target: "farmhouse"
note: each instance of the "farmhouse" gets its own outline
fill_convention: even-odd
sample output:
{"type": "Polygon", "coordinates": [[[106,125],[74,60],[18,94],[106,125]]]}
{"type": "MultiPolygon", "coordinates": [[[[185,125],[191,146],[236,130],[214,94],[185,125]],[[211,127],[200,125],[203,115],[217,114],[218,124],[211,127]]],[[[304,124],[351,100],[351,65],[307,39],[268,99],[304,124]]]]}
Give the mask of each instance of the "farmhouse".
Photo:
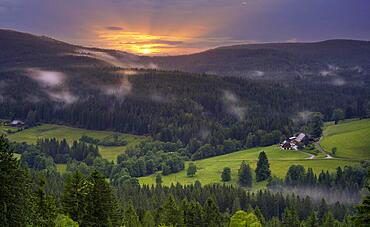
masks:
{"type": "Polygon", "coordinates": [[[281,148],[287,150],[298,150],[298,146],[300,142],[301,143],[308,137],[303,133],[299,133],[298,135],[291,137],[283,141],[280,145],[281,148]]]}
{"type": "Polygon", "coordinates": [[[25,123],[22,121],[18,120],[14,120],[10,122],[9,126],[14,127],[20,128],[25,126],[25,123]]]}

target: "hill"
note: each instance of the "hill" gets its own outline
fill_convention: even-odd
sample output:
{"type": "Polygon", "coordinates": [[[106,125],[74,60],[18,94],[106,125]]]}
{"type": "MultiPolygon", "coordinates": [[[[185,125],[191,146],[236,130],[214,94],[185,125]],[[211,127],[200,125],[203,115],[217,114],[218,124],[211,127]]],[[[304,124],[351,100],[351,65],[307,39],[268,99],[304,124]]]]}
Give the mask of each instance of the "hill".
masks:
{"type": "MultiPolygon", "coordinates": [[[[340,108],[346,111],[346,117],[366,117],[370,111],[370,84],[360,73],[353,76],[362,76],[349,83],[336,84],[326,83],[338,78],[334,76],[328,76],[310,80],[298,79],[281,81],[252,79],[152,69],[125,68],[124,60],[141,62],[144,58],[117,51],[87,48],[68,44],[48,38],[6,30],[0,30],[1,43],[0,66],[0,118],[24,120],[31,126],[38,123],[61,124],[92,130],[105,130],[137,135],[149,135],[157,141],[179,143],[188,158],[200,159],[227,153],[246,147],[247,138],[253,138],[252,146],[266,146],[275,144],[299,130],[308,123],[312,112],[321,112],[325,121],[331,120],[334,109],[340,108]]],[[[345,52],[353,55],[354,61],[363,62],[359,56],[366,55],[366,47],[363,54],[355,55],[360,51],[357,46],[366,46],[367,42],[355,41],[335,41],[336,45],[329,41],[317,47],[319,52],[327,45],[333,46],[348,51],[354,46],[353,53],[345,52]]],[[[238,51],[260,50],[262,46],[224,47],[238,58],[238,51]]],[[[288,44],[278,48],[271,44],[273,51],[297,46],[291,53],[298,53],[302,46],[288,44]]],[[[262,53],[259,57],[270,56],[262,53]]],[[[212,51],[225,51],[220,48],[212,51]]],[[[295,67],[303,66],[294,63],[295,67]]],[[[225,60],[225,68],[229,62],[225,60]]],[[[306,52],[312,49],[306,47],[306,52]]],[[[279,58],[279,54],[273,57],[279,58]]]]}
{"type": "MultiPolygon", "coordinates": [[[[65,126],[59,125],[47,124],[43,124],[43,125],[31,128],[9,134],[7,136],[11,141],[18,142],[25,142],[29,144],[36,144],[37,139],[56,138],[57,140],[61,140],[65,138],[69,144],[72,144],[74,140],[79,140],[83,136],[87,136],[102,140],[111,138],[114,135],[118,135],[118,138],[127,142],[127,146],[99,146],[99,150],[102,157],[110,161],[116,161],[117,156],[125,151],[128,147],[132,147],[143,141],[150,139],[146,137],[137,136],[126,134],[118,133],[107,131],[103,131],[87,130],[65,126]]],[[[0,130],[5,128],[1,126],[0,130]]]]}
{"type": "MultiPolygon", "coordinates": [[[[284,178],[288,169],[292,165],[303,165],[306,169],[309,167],[313,168],[314,172],[318,174],[323,170],[326,171],[334,172],[338,166],[355,165],[359,163],[359,162],[347,160],[325,159],[309,159],[309,154],[299,151],[288,151],[280,149],[278,146],[274,145],[275,146],[254,148],[240,151],[225,155],[210,158],[193,162],[197,167],[198,171],[194,177],[186,177],[186,169],[190,162],[187,162],[185,170],[175,174],[171,174],[167,176],[162,176],[163,184],[167,185],[179,183],[184,184],[191,184],[198,180],[203,184],[222,183],[221,178],[221,173],[224,167],[230,167],[232,177],[231,184],[237,184],[237,173],[241,163],[244,159],[251,165],[252,169],[255,169],[259,154],[261,151],[265,151],[269,160],[272,174],[281,178],[284,178]]],[[[139,178],[141,184],[155,184],[155,180],[156,174],[153,175],[139,178]]],[[[267,182],[262,182],[253,186],[257,189],[265,186],[267,182]]]]}
{"type": "Polygon", "coordinates": [[[289,79],[294,80],[314,80],[320,78],[328,79],[327,76],[344,79],[350,83],[352,78],[361,77],[366,78],[370,71],[370,65],[367,59],[370,57],[370,42],[366,41],[348,40],[328,40],[328,41],[309,43],[280,43],[252,44],[224,47],[218,48],[195,54],[180,56],[158,57],[151,57],[144,59],[151,62],[162,68],[179,70],[200,73],[208,73],[229,76],[247,77],[254,79],[272,79],[282,81],[289,79]]]}
{"type": "Polygon", "coordinates": [[[336,125],[328,125],[324,131],[324,135],[320,142],[321,146],[328,152],[331,152],[333,148],[337,148],[336,152],[335,157],[342,158],[357,159],[362,160],[370,160],[370,119],[363,119],[365,120],[360,120],[340,123],[336,125]]]}

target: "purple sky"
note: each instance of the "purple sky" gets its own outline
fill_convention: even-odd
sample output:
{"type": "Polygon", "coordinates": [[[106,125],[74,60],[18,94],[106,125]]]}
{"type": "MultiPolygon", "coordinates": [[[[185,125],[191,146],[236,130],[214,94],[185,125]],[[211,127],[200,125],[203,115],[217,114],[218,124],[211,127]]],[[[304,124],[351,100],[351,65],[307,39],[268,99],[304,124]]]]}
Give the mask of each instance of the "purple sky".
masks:
{"type": "Polygon", "coordinates": [[[337,38],[345,38],[370,40],[370,0],[364,0],[0,0],[0,27],[46,35],[69,42],[85,45],[119,49],[142,54],[177,54],[194,52],[218,46],[242,43],[300,41],[313,41],[337,38]]]}

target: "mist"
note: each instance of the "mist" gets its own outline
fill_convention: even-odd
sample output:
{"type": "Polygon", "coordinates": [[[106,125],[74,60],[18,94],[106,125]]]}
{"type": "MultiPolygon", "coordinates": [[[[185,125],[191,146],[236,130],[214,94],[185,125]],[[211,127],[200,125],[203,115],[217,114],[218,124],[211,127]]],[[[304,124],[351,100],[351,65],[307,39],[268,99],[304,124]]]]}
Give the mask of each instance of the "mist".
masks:
{"type": "Polygon", "coordinates": [[[276,192],[280,192],[284,194],[290,194],[294,193],[296,195],[300,196],[301,198],[304,197],[309,196],[314,202],[318,203],[324,198],[327,203],[329,204],[333,204],[337,202],[339,202],[346,205],[350,205],[357,204],[362,201],[361,200],[361,196],[362,197],[361,193],[356,193],[347,191],[339,190],[326,189],[315,187],[288,187],[284,186],[286,187],[276,188],[270,189],[271,191],[276,192]]]}
{"type": "Polygon", "coordinates": [[[223,95],[222,100],[227,112],[232,115],[236,117],[239,121],[243,121],[245,119],[246,113],[246,107],[242,106],[238,97],[233,93],[231,91],[225,90],[224,92],[223,90],[223,95]]]}
{"type": "MultiPolygon", "coordinates": [[[[78,99],[69,89],[65,84],[66,79],[66,75],[64,73],[55,71],[49,71],[43,70],[36,68],[29,68],[25,70],[25,75],[37,82],[39,85],[48,96],[52,100],[58,102],[62,102],[66,104],[71,104],[77,101],[78,99]]],[[[32,102],[36,102],[39,100],[37,97],[33,97],[30,101],[32,102]]]]}

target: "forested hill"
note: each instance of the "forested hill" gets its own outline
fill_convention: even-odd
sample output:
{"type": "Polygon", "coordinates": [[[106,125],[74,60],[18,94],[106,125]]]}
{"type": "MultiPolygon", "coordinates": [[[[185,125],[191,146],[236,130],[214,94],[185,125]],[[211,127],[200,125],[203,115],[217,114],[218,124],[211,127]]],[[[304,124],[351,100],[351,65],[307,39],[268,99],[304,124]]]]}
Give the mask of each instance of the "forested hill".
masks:
{"type": "Polygon", "coordinates": [[[321,74],[327,76],[343,73],[352,74],[368,74],[370,71],[370,41],[342,40],[329,40],[327,41],[312,43],[283,43],[261,44],[253,44],[223,47],[195,54],[181,56],[161,57],[154,57],[146,59],[162,68],[201,73],[208,73],[231,76],[239,76],[257,79],[274,79],[283,80],[289,76],[289,78],[309,78],[313,76],[321,74]]]}
{"type": "Polygon", "coordinates": [[[73,67],[94,67],[109,66],[150,68],[152,66],[139,63],[139,58],[135,55],[120,51],[94,48],[88,48],[63,42],[44,36],[38,36],[26,33],[19,32],[11,30],[0,29],[0,69],[4,69],[20,67],[54,67],[58,66],[73,67]]]}
{"type": "MultiPolygon", "coordinates": [[[[370,115],[370,88],[369,78],[365,79],[362,73],[354,75],[350,81],[338,74],[332,75],[316,75],[315,80],[303,80],[299,78],[283,81],[257,80],[170,71],[128,68],[126,66],[151,67],[151,63],[138,65],[140,59],[130,54],[115,51],[86,48],[71,45],[50,39],[6,30],[0,30],[0,119],[24,119],[28,125],[43,122],[65,124],[88,129],[111,130],[142,135],[150,135],[162,141],[181,142],[184,146],[191,144],[190,155],[198,150],[198,159],[236,150],[245,145],[249,137],[250,146],[269,145],[277,142],[299,130],[302,124],[308,123],[313,112],[322,112],[324,120],[331,120],[335,109],[339,109],[345,113],[345,117],[366,117],[370,115]],[[137,61],[134,65],[131,60],[137,61]]],[[[235,56],[241,48],[235,47],[235,56]]]]}

